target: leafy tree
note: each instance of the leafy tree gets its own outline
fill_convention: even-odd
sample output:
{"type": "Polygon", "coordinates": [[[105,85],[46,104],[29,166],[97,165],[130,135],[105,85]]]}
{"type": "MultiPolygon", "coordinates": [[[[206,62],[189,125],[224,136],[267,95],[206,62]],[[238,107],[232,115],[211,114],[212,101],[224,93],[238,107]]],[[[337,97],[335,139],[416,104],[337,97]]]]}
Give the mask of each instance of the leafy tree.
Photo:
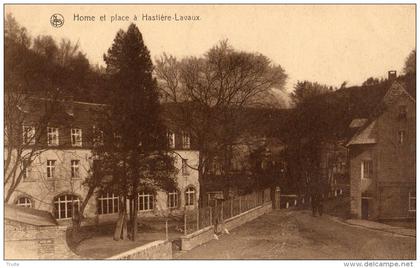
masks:
{"type": "Polygon", "coordinates": [[[405,74],[415,74],[416,72],[416,49],[412,50],[406,59],[403,71],[404,71],[405,74]]]}
{"type": "Polygon", "coordinates": [[[287,142],[288,175],[294,179],[293,183],[288,185],[297,193],[304,194],[323,190],[318,186],[322,185],[321,176],[320,157],[321,147],[324,142],[334,138],[336,133],[336,125],[341,121],[343,102],[334,96],[333,88],[314,82],[305,81],[303,82],[298,82],[291,96],[295,104],[287,137],[287,142]]]}
{"type": "Polygon", "coordinates": [[[229,173],[233,142],[240,137],[239,126],[245,124],[252,125],[243,116],[245,108],[265,105],[264,100],[268,92],[273,88],[283,89],[287,75],[281,66],[273,64],[266,56],[258,53],[251,53],[235,50],[226,41],[222,41],[200,57],[189,57],[179,60],[174,57],[164,54],[157,62],[156,73],[164,101],[168,103],[175,103],[174,107],[175,111],[169,114],[171,120],[184,129],[190,132],[198,147],[200,153],[198,167],[200,187],[200,202],[202,202],[206,177],[215,158],[223,159],[223,166],[222,170],[224,175],[229,173]]]}
{"type": "Polygon", "coordinates": [[[322,85],[316,82],[302,81],[304,82],[298,81],[294,88],[295,88],[293,92],[290,94],[292,102],[296,105],[305,101],[306,100],[325,93],[332,91],[332,87],[329,87],[325,85],[322,85]]]}
{"type": "Polygon", "coordinates": [[[7,13],[6,18],[4,24],[4,31],[5,43],[11,44],[9,43],[13,42],[15,44],[22,46],[26,48],[29,48],[31,44],[31,39],[25,27],[20,26],[18,22],[16,20],[11,13],[7,13]]]}
{"type": "MultiPolygon", "coordinates": [[[[131,24],[126,32],[122,30],[118,31],[111,47],[105,55],[107,81],[109,85],[109,92],[108,107],[103,115],[104,119],[101,128],[104,134],[105,142],[94,149],[94,153],[101,166],[101,171],[111,176],[102,182],[102,187],[107,190],[111,190],[121,196],[124,201],[128,199],[130,204],[129,209],[131,233],[131,239],[135,240],[137,225],[138,197],[139,191],[147,189],[155,190],[161,188],[168,190],[174,187],[174,178],[175,170],[173,164],[173,158],[166,152],[167,146],[166,130],[162,121],[156,80],[152,77],[153,67],[148,48],[145,46],[142,35],[135,24],[131,24]]],[[[125,202],[121,203],[123,209],[118,222],[114,238],[119,240],[125,220],[125,202]]]]}
{"type": "Polygon", "coordinates": [[[376,85],[384,81],[377,78],[371,77],[370,76],[367,80],[362,83],[362,86],[369,86],[376,85]]]}
{"type": "Polygon", "coordinates": [[[48,123],[53,117],[59,107],[56,100],[61,96],[62,92],[48,83],[46,78],[42,78],[39,72],[45,70],[45,66],[40,55],[30,49],[31,39],[25,28],[20,26],[11,14],[7,14],[5,22],[5,62],[4,66],[5,70],[4,105],[4,135],[5,139],[4,154],[4,185],[5,191],[4,198],[5,202],[9,202],[11,197],[22,181],[25,171],[40,154],[47,149],[35,145],[40,143],[42,138],[45,138],[45,133],[48,123]],[[50,100],[42,103],[37,103],[33,92],[33,88],[37,89],[37,93],[50,100]],[[38,88],[41,79],[45,87],[38,88]],[[38,110],[34,111],[30,106],[37,106],[38,110]],[[24,129],[24,125],[33,127],[30,129],[24,129]]]}

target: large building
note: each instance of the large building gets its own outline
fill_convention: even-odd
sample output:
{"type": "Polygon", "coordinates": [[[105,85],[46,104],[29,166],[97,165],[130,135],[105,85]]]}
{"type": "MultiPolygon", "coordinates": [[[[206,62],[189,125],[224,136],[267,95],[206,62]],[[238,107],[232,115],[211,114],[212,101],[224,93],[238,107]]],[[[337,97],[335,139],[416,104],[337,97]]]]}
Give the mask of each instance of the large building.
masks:
{"type": "MultiPolygon", "coordinates": [[[[23,163],[9,165],[10,168],[18,167],[14,175],[18,176],[22,173],[17,187],[12,193],[8,203],[13,203],[19,206],[33,208],[50,212],[57,219],[60,224],[66,224],[73,216],[72,203],[80,204],[87,194],[87,188],[84,183],[86,178],[91,175],[93,163],[92,154],[93,132],[97,118],[94,111],[101,109],[104,105],[66,100],[57,101],[48,103],[46,99],[32,99],[17,109],[21,121],[12,122],[18,130],[11,140],[5,140],[5,155],[12,155],[11,161],[20,161],[15,157],[35,153],[30,165],[23,163]],[[46,111],[48,105],[56,106],[52,115],[45,117],[46,111]],[[42,119],[49,122],[39,123],[42,119]]],[[[194,143],[191,139],[189,134],[178,129],[174,130],[168,128],[169,150],[175,158],[175,166],[178,171],[176,178],[177,190],[170,192],[159,190],[154,194],[146,191],[138,194],[139,208],[138,214],[142,216],[164,215],[181,213],[185,209],[191,209],[197,206],[199,191],[198,172],[194,167],[198,166],[199,151],[194,150],[194,143]]],[[[117,218],[119,207],[118,197],[112,193],[99,193],[92,197],[85,208],[84,215],[90,223],[98,223],[117,218]]],[[[11,185],[6,185],[5,189],[9,189],[11,185]]],[[[7,175],[10,171],[6,170],[7,175]]]]}
{"type": "Polygon", "coordinates": [[[416,209],[416,101],[407,91],[407,85],[401,81],[394,80],[394,82],[387,85],[386,93],[368,118],[360,118],[352,122],[351,127],[357,130],[347,144],[349,150],[351,198],[351,213],[353,217],[368,219],[394,219],[414,217],[416,209]]]}

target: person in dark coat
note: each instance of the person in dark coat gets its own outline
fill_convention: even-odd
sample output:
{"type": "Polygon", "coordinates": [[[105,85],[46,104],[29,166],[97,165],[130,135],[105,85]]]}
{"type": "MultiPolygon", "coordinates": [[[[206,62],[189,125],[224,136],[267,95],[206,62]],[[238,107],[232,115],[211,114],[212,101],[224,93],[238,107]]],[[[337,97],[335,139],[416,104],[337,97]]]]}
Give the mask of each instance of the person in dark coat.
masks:
{"type": "Polygon", "coordinates": [[[322,216],[323,212],[323,197],[320,193],[318,196],[318,212],[319,216],[322,216]]]}
{"type": "Polygon", "coordinates": [[[311,199],[312,211],[314,217],[316,217],[316,213],[318,209],[318,195],[315,193],[311,195],[311,199]]]}
{"type": "Polygon", "coordinates": [[[317,192],[313,194],[312,195],[312,200],[311,205],[312,203],[312,209],[313,215],[315,218],[317,213],[320,216],[322,216],[323,212],[323,199],[321,194],[317,192]]]}

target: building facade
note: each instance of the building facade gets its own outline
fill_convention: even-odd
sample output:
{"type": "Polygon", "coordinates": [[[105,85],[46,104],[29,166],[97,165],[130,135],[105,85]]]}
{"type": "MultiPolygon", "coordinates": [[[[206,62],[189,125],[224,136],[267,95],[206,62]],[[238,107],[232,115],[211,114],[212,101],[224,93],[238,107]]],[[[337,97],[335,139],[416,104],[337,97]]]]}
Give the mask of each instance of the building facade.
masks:
{"type": "Polygon", "coordinates": [[[397,219],[414,217],[416,209],[416,108],[415,100],[406,90],[401,82],[395,80],[391,85],[384,97],[369,119],[365,120],[358,119],[358,122],[364,122],[346,145],[349,149],[351,213],[353,217],[367,219],[397,219]]]}
{"type": "MultiPolygon", "coordinates": [[[[60,224],[65,224],[71,220],[73,213],[72,208],[74,204],[79,205],[86,196],[88,189],[84,183],[87,177],[91,175],[93,168],[92,149],[95,118],[93,110],[103,107],[103,105],[71,101],[60,101],[60,108],[55,110],[55,115],[44,124],[39,124],[39,107],[33,103],[22,109],[22,113],[27,114],[18,134],[18,142],[23,144],[23,155],[35,152],[32,162],[27,165],[23,163],[17,165],[18,169],[16,176],[22,173],[20,182],[9,199],[9,203],[24,207],[29,207],[50,212],[60,224]],[[36,129],[42,126],[45,130],[36,129]]],[[[177,171],[176,178],[177,189],[171,193],[160,190],[154,193],[150,192],[140,192],[138,196],[139,216],[150,216],[176,214],[180,214],[186,209],[192,209],[196,207],[199,194],[198,171],[197,171],[199,152],[195,150],[189,134],[185,132],[168,130],[169,151],[175,159],[174,163],[177,171]]],[[[119,210],[119,197],[111,193],[101,193],[91,197],[85,208],[84,215],[88,222],[98,223],[118,218],[119,210]]],[[[6,140],[5,154],[9,153],[6,140]]],[[[11,161],[16,161],[17,157],[13,156],[11,161]]],[[[16,149],[11,153],[18,154],[16,149]]]]}

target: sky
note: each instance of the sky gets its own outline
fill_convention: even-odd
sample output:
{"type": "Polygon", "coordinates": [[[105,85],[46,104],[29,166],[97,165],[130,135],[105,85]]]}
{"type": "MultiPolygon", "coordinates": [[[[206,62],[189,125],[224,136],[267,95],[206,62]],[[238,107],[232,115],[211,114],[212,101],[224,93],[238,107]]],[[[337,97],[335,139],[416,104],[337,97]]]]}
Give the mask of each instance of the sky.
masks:
{"type": "Polygon", "coordinates": [[[389,70],[396,70],[401,73],[406,57],[415,47],[415,5],[197,5],[193,6],[183,5],[5,5],[5,13],[10,12],[22,26],[26,27],[31,36],[50,35],[57,39],[66,38],[79,43],[81,50],[85,53],[92,64],[104,65],[103,55],[111,45],[116,33],[120,29],[126,30],[132,21],[137,24],[150,51],[153,59],[165,53],[181,58],[188,56],[200,56],[221,40],[228,39],[231,45],[238,50],[261,53],[283,67],[288,75],[286,90],[290,92],[297,81],[309,80],[333,86],[340,86],[342,82],[347,81],[349,85],[358,85],[370,77],[386,77],[389,70]],[[60,13],[64,18],[63,27],[55,28],[50,23],[51,14],[60,13]],[[171,16],[172,21],[156,21],[144,20],[144,15],[152,16],[157,15],[171,16]],[[176,21],[174,16],[199,16],[199,20],[187,21],[176,21]],[[111,21],[111,16],[129,16],[128,21],[111,21]],[[77,16],[95,16],[95,21],[77,20],[77,16]],[[106,16],[104,21],[99,20],[102,15],[106,16]],[[133,21],[136,14],[138,21],[133,21]]]}

